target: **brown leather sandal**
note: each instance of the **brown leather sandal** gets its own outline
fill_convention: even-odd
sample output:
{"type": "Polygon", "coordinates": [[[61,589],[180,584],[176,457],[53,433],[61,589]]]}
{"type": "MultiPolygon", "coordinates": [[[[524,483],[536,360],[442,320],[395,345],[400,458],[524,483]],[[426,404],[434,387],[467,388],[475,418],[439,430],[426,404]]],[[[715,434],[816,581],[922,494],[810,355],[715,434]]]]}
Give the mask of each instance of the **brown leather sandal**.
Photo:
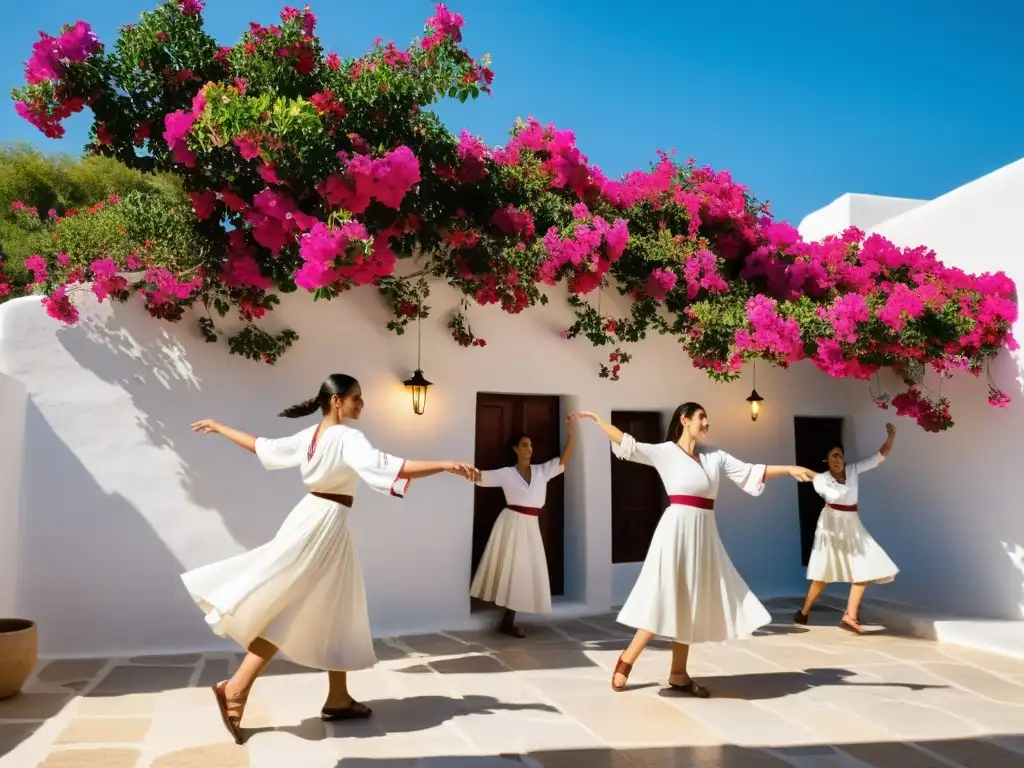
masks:
{"type": "Polygon", "coordinates": [[[349,706],[341,708],[322,708],[320,717],[322,721],[328,722],[363,719],[369,718],[372,714],[372,709],[357,701],[353,701],[349,706]]]}
{"type": "Polygon", "coordinates": [[[710,698],[710,691],[706,688],[700,685],[691,679],[687,684],[676,684],[669,681],[669,687],[671,690],[693,696],[697,698],[704,699],[710,698]]]}
{"type": "Polygon", "coordinates": [[[622,692],[627,686],[629,676],[632,670],[632,664],[626,663],[621,655],[617,661],[613,672],[612,681],[612,689],[616,692],[622,692]],[[626,681],[620,686],[615,685],[615,675],[622,675],[626,681]]]}
{"type": "Polygon", "coordinates": [[[228,702],[225,691],[226,686],[226,682],[221,682],[210,686],[215,696],[222,719],[223,724],[237,745],[243,745],[245,740],[240,727],[241,717],[236,717],[231,715],[228,710],[228,702]]]}
{"type": "Polygon", "coordinates": [[[526,637],[525,631],[520,627],[512,623],[503,620],[498,627],[498,632],[514,638],[521,639],[526,637]]]}
{"type": "Polygon", "coordinates": [[[845,630],[858,635],[863,634],[863,628],[858,621],[847,613],[844,613],[840,621],[840,627],[845,630]]]}

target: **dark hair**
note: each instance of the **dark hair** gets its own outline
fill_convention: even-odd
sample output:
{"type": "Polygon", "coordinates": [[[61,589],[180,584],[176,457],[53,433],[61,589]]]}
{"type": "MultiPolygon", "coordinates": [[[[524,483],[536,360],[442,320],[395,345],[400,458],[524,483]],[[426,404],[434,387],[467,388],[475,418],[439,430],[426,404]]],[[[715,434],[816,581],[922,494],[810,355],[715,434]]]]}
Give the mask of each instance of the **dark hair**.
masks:
{"type": "Polygon", "coordinates": [[[334,396],[345,397],[359,383],[355,378],[345,374],[335,374],[328,376],[321,385],[319,391],[315,397],[291,406],[282,411],[278,416],[288,418],[298,418],[311,415],[319,409],[323,413],[327,413],[330,407],[331,400],[334,396]]]}
{"type": "Polygon", "coordinates": [[[845,457],[845,450],[843,445],[840,441],[831,446],[828,450],[826,454],[826,460],[827,462],[827,457],[834,449],[838,448],[845,457]]]}
{"type": "Polygon", "coordinates": [[[692,418],[696,412],[704,409],[700,404],[691,401],[683,403],[676,408],[674,412],[667,430],[666,437],[666,442],[676,442],[682,437],[682,429],[681,418],[692,418]]]}
{"type": "Polygon", "coordinates": [[[528,434],[524,432],[519,432],[513,434],[507,443],[507,447],[513,466],[518,460],[518,456],[515,451],[515,449],[519,444],[523,438],[529,438],[528,434]]]}

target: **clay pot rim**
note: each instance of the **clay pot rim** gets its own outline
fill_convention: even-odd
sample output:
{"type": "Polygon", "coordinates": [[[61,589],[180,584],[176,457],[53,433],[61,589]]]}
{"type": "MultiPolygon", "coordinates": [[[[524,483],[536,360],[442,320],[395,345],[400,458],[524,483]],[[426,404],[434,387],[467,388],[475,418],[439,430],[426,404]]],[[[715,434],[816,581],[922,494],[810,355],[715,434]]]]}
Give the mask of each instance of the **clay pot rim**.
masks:
{"type": "Polygon", "coordinates": [[[38,627],[35,622],[27,619],[13,618],[0,618],[0,635],[10,635],[25,632],[29,632],[34,630],[38,627]]]}

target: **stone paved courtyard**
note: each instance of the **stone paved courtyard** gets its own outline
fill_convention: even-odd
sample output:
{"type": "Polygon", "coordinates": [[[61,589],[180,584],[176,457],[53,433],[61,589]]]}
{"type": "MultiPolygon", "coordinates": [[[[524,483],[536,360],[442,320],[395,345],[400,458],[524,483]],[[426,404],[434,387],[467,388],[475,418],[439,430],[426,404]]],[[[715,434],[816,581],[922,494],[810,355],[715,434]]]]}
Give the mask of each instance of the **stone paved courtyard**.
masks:
{"type": "Polygon", "coordinates": [[[791,602],[769,604],[778,621],[755,639],[696,649],[690,671],[714,692],[710,701],[672,696],[662,689],[668,662],[666,646],[651,647],[635,668],[628,691],[617,695],[609,689],[610,672],[629,632],[606,616],[536,626],[524,642],[483,632],[404,637],[378,641],[379,667],[353,676],[352,692],[376,710],[370,721],[325,725],[316,717],[326,689],[324,676],[277,660],[255,689],[246,714],[248,744],[235,747],[223,730],[208,685],[225,677],[238,657],[222,654],[86,661],[60,660],[42,664],[23,695],[0,703],[0,768],[490,768],[524,766],[552,768],[766,768],[852,766],[884,768],[1000,768],[1024,765],[1024,661],[894,635],[882,628],[860,638],[839,630],[835,610],[817,611],[808,629],[790,625],[791,602]]]}

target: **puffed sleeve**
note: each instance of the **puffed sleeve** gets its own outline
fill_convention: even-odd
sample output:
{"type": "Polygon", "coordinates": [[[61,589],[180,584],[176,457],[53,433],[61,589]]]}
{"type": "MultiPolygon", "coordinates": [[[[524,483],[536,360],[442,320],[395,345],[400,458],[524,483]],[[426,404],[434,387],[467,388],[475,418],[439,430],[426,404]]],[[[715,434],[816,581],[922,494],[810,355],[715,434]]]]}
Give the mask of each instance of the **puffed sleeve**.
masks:
{"type": "Polygon", "coordinates": [[[504,472],[503,468],[496,470],[485,470],[480,472],[480,478],[475,484],[480,487],[491,488],[502,487],[502,479],[504,472]]]}
{"type": "Polygon", "coordinates": [[[654,458],[658,445],[638,442],[629,433],[624,433],[620,444],[612,444],[612,451],[617,458],[654,467],[654,458]]]}
{"type": "Polygon", "coordinates": [[[362,432],[351,428],[343,430],[331,428],[323,438],[330,443],[324,447],[332,461],[338,461],[356,472],[360,479],[375,491],[403,498],[409,483],[409,479],[400,479],[398,475],[405,464],[405,460],[383,452],[373,447],[362,432]]]}
{"type": "Polygon", "coordinates": [[[555,457],[540,465],[540,468],[546,481],[550,480],[564,473],[566,467],[561,462],[560,457],[555,457]]]}
{"type": "Polygon", "coordinates": [[[880,453],[876,452],[875,454],[869,457],[856,461],[852,466],[853,471],[858,474],[869,471],[878,467],[886,458],[880,453]]]}
{"type": "Polygon", "coordinates": [[[255,442],[255,453],[265,468],[270,470],[294,468],[299,466],[307,453],[315,428],[313,427],[288,437],[274,439],[258,437],[255,442]]]}
{"type": "Polygon", "coordinates": [[[742,490],[752,496],[760,496],[765,487],[766,464],[750,464],[742,461],[723,451],[719,450],[715,454],[719,463],[720,471],[742,490]]]}
{"type": "Polygon", "coordinates": [[[828,504],[832,504],[837,502],[847,493],[847,486],[840,483],[829,473],[818,473],[814,478],[812,482],[814,489],[824,500],[828,504]]]}

